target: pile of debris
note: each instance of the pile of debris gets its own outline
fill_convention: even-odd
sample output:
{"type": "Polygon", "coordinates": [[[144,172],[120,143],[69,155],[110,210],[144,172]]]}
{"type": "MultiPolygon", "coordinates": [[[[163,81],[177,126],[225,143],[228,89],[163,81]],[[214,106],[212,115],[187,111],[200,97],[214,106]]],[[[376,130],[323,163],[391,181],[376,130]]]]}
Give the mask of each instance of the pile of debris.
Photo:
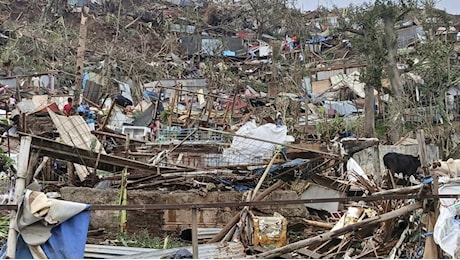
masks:
{"type": "MultiPolygon", "coordinates": [[[[1,7],[11,13],[17,23],[2,22],[1,35],[3,48],[19,42],[18,52],[30,53],[30,46],[51,51],[34,62],[50,70],[39,72],[28,71],[11,63],[4,64],[4,77],[0,78],[0,98],[5,101],[0,110],[2,139],[1,146],[8,158],[1,158],[1,169],[12,182],[5,201],[13,201],[13,182],[20,175],[26,184],[39,183],[42,192],[54,195],[69,187],[84,188],[85,198],[66,198],[90,204],[101,197],[87,195],[103,190],[120,192],[119,207],[125,206],[132,193],[156,191],[164,193],[188,192],[199,195],[194,203],[207,202],[211,193],[239,192],[240,204],[224,207],[230,221],[213,222],[213,230],[206,229],[209,224],[198,220],[203,229],[189,231],[196,239],[192,249],[157,251],[121,248],[110,256],[147,258],[174,255],[189,256],[190,251],[203,258],[273,257],[290,258],[437,258],[443,255],[433,242],[437,242],[446,253],[456,258],[456,247],[447,242],[449,224],[455,224],[456,209],[452,208],[437,215],[439,198],[443,205],[457,204],[455,199],[440,198],[437,194],[459,194],[446,183],[439,189],[434,167],[417,180],[412,178],[409,187],[398,187],[393,175],[387,173],[382,158],[389,152],[420,155],[423,170],[441,157],[437,146],[426,147],[423,139],[383,147],[377,139],[362,138],[358,122],[362,120],[365,94],[359,71],[365,64],[348,39],[338,37],[334,30],[339,14],[302,13],[290,11],[295,24],[278,26],[276,18],[262,25],[281,29],[275,36],[262,33],[260,19],[240,16],[240,10],[257,15],[278,15],[278,6],[253,6],[242,3],[219,5],[199,1],[167,0],[153,4],[148,1],[138,1],[137,5],[126,3],[117,5],[110,1],[90,1],[91,15],[87,15],[78,1],[58,1],[54,4],[34,1],[35,9],[61,18],[50,25],[40,19],[39,30],[22,27],[24,13],[21,4],[13,2],[1,7]],[[276,190],[293,191],[296,197],[293,201],[268,197],[276,190]],[[308,25],[303,40],[287,31],[297,24],[308,25]],[[290,216],[284,212],[292,203],[303,209],[290,216]],[[78,42],[79,47],[77,60],[65,59],[78,42]],[[79,27],[81,37],[66,31],[79,27]],[[102,45],[108,38],[113,40],[105,51],[102,45]],[[68,74],[76,68],[78,76],[68,74]]],[[[189,227],[190,223],[166,223],[165,219],[183,213],[174,208],[158,209],[159,223],[180,228],[189,227]]],[[[433,110],[416,113],[409,107],[404,114],[410,122],[431,119],[433,110]]],[[[86,245],[87,254],[95,258],[112,249],[86,245]]],[[[400,29],[407,39],[417,35],[419,26],[415,24],[400,29]]],[[[375,91],[376,109],[381,114],[382,103],[389,99],[389,95],[375,91]]],[[[418,93],[419,76],[407,72],[403,77],[414,84],[414,93],[418,93]]],[[[216,200],[212,207],[218,208],[229,201],[216,200]]],[[[448,95],[458,97],[458,91],[452,86],[448,95]]],[[[400,47],[405,48],[412,43],[403,40],[400,47]]],[[[460,111],[452,100],[450,110],[460,111]]],[[[113,204],[114,198],[107,195],[109,204],[113,204]]]]}

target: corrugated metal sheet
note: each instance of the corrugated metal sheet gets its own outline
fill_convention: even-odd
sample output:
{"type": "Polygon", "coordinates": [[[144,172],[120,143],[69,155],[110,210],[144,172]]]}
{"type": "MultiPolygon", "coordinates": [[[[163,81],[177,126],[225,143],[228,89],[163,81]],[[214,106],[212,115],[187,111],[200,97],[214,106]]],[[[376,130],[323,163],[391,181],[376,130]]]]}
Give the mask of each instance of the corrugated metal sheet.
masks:
{"type": "MultiPolygon", "coordinates": [[[[98,140],[91,132],[89,127],[81,116],[64,116],[58,115],[52,111],[48,111],[53,122],[59,133],[63,143],[80,148],[81,149],[92,150],[104,154],[106,153],[101,144],[98,140]]],[[[87,168],[84,166],[79,164],[75,164],[75,169],[81,181],[83,181],[89,173],[87,168]]]]}
{"type": "Polygon", "coordinates": [[[211,56],[218,55],[222,49],[223,48],[223,44],[221,39],[214,39],[210,38],[212,39],[202,39],[201,42],[201,50],[202,54],[208,55],[211,56]]]}
{"type": "MultiPolygon", "coordinates": [[[[244,247],[241,242],[230,242],[226,243],[200,244],[198,247],[198,259],[224,259],[245,258],[246,256],[244,247]]],[[[173,255],[176,252],[181,249],[187,249],[192,254],[192,246],[187,246],[189,247],[184,247],[164,250],[160,250],[147,252],[141,252],[143,253],[129,255],[129,259],[153,259],[166,258],[173,255]]],[[[115,257],[112,259],[118,259],[127,258],[127,256],[122,257],[115,257]]]]}
{"type": "Polygon", "coordinates": [[[180,32],[184,33],[193,34],[195,31],[195,26],[188,25],[172,24],[170,26],[170,31],[175,32],[180,32]]]}
{"type": "Polygon", "coordinates": [[[197,35],[192,35],[190,36],[182,36],[181,39],[181,49],[182,49],[188,54],[193,54],[198,52],[201,48],[201,36],[197,35]]]}
{"type": "Polygon", "coordinates": [[[113,246],[103,245],[86,244],[84,258],[86,259],[90,258],[95,259],[109,259],[115,257],[126,257],[130,255],[149,252],[154,251],[158,251],[159,249],[142,248],[134,247],[113,246]]]}
{"type": "Polygon", "coordinates": [[[344,72],[344,69],[338,69],[340,70],[335,70],[321,71],[317,72],[317,81],[324,80],[331,78],[333,76],[334,76],[345,73],[344,72]]]}
{"type": "Polygon", "coordinates": [[[161,86],[168,87],[173,87],[177,85],[177,84],[181,84],[184,87],[206,87],[207,85],[207,79],[164,79],[164,80],[149,82],[151,83],[144,84],[144,88],[148,89],[149,90],[156,88],[160,88],[161,86]]]}
{"type": "MultiPolygon", "coordinates": [[[[207,94],[207,79],[206,79],[200,78],[202,79],[167,79],[158,81],[154,81],[146,84],[144,84],[144,89],[151,91],[158,89],[162,86],[167,87],[173,87],[179,84],[183,87],[181,88],[191,91],[199,91],[199,89],[203,89],[205,94],[206,92],[207,94]]],[[[163,91],[165,98],[167,98],[171,96],[175,91],[176,90],[170,89],[163,89],[163,91]]]]}

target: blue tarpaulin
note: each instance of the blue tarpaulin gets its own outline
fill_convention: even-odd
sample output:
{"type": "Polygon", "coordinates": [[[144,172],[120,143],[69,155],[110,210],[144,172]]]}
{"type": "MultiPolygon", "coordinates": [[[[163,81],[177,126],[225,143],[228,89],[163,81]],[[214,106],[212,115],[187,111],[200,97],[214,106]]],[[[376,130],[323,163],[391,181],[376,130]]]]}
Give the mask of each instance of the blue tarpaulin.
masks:
{"type": "Polygon", "coordinates": [[[310,44],[314,44],[326,41],[327,39],[326,37],[322,36],[314,36],[314,37],[306,43],[310,44]]]}
{"type": "MultiPolygon", "coordinates": [[[[90,218],[90,211],[85,210],[51,229],[51,237],[43,244],[41,246],[43,250],[49,259],[83,259],[84,255],[86,241],[90,218]]],[[[24,241],[21,235],[19,235],[17,243],[16,254],[16,259],[33,259],[28,246],[24,241]]],[[[2,250],[1,258],[5,258],[6,246],[2,250]]]]}
{"type": "Polygon", "coordinates": [[[143,98],[148,101],[151,101],[150,97],[151,98],[155,100],[158,100],[159,98],[158,94],[152,91],[146,90],[144,90],[143,94],[143,98]]]}
{"type": "Polygon", "coordinates": [[[234,51],[226,50],[222,52],[222,55],[226,57],[234,57],[236,56],[236,52],[234,51]]]}
{"type": "MultiPolygon", "coordinates": [[[[84,253],[90,217],[90,211],[83,211],[70,219],[55,227],[51,231],[51,236],[47,242],[41,247],[49,259],[81,259],[84,257],[84,253]]],[[[29,259],[33,258],[27,245],[21,238],[18,241],[16,252],[16,259],[29,259]]]]}
{"type": "MultiPolygon", "coordinates": [[[[268,173],[272,174],[277,173],[283,170],[288,168],[292,168],[302,164],[308,163],[311,160],[307,159],[302,159],[298,158],[291,161],[281,164],[274,165],[270,168],[270,172],[268,173]]],[[[267,167],[263,167],[263,168],[256,169],[255,172],[256,175],[262,175],[266,168],[267,167]]]]}
{"type": "Polygon", "coordinates": [[[219,181],[220,181],[226,185],[228,185],[232,187],[237,191],[239,192],[243,192],[248,190],[251,188],[243,185],[238,185],[234,182],[224,179],[220,178],[219,179],[218,177],[219,181]]]}

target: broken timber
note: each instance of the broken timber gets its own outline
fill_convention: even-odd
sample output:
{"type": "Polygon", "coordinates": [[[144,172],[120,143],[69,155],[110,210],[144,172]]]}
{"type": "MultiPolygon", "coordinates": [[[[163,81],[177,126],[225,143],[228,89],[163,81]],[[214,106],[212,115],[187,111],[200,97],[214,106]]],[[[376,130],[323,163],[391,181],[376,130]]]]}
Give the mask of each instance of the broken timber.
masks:
{"type": "Polygon", "coordinates": [[[398,209],[378,216],[363,220],[354,224],[349,225],[320,235],[303,240],[272,250],[249,257],[247,258],[273,258],[281,255],[287,253],[300,249],[317,242],[323,242],[366,226],[383,222],[387,220],[392,219],[411,212],[412,211],[422,207],[422,205],[420,202],[416,202],[416,203],[405,206],[398,209]]]}
{"type": "MultiPolygon", "coordinates": [[[[157,167],[149,164],[121,157],[104,154],[100,154],[99,161],[96,166],[96,164],[98,153],[96,152],[78,148],[48,139],[41,137],[25,134],[24,135],[32,137],[32,149],[42,155],[65,160],[75,163],[84,165],[88,167],[96,167],[103,170],[111,170],[115,167],[120,169],[126,167],[133,169],[137,169],[154,172],[156,175],[157,167]]],[[[163,169],[175,169],[177,168],[165,167],[159,167],[163,169]]]]}

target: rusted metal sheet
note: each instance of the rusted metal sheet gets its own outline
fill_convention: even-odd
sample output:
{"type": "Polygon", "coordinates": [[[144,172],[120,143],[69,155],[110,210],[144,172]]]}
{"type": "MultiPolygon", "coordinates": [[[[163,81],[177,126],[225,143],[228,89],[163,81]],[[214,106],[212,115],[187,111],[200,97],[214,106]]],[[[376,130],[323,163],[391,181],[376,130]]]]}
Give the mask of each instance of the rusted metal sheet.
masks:
{"type": "MultiPolygon", "coordinates": [[[[198,259],[233,259],[237,258],[241,259],[246,257],[245,249],[241,242],[229,242],[223,243],[202,244],[198,246],[198,259]]],[[[192,250],[192,246],[184,247],[163,250],[158,250],[149,252],[145,252],[134,254],[129,255],[129,259],[150,259],[169,258],[180,249],[187,249],[191,254],[192,250]]],[[[128,256],[121,256],[119,257],[115,257],[112,259],[126,259],[128,256]]]]}
{"type": "Polygon", "coordinates": [[[280,215],[275,213],[275,215],[270,217],[266,217],[252,216],[254,229],[253,236],[253,243],[256,247],[258,245],[262,246],[275,247],[277,248],[285,246],[287,243],[287,219],[280,215]]]}

